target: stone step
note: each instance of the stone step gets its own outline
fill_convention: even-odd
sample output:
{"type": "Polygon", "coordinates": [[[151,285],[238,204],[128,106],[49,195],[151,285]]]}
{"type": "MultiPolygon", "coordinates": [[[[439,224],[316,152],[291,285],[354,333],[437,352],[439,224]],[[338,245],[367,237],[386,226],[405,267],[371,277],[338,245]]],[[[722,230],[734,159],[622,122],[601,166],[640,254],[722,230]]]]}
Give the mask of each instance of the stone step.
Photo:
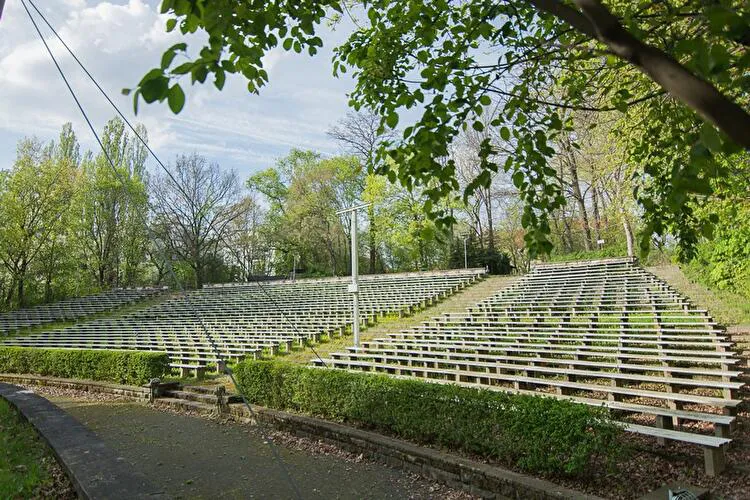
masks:
{"type": "Polygon", "coordinates": [[[215,394],[216,390],[218,386],[203,386],[187,385],[183,385],[180,390],[184,392],[188,392],[200,394],[215,394]]]}
{"type": "Polygon", "coordinates": [[[215,405],[217,401],[216,395],[197,392],[180,390],[169,390],[164,393],[166,398],[179,399],[189,401],[200,402],[211,405],[215,405]]]}
{"type": "Polygon", "coordinates": [[[191,401],[175,398],[159,398],[154,401],[155,406],[161,406],[183,411],[190,411],[208,415],[217,413],[216,405],[211,404],[207,404],[195,401],[191,401]]]}
{"type": "MultiPolygon", "coordinates": [[[[215,404],[216,402],[215,393],[217,386],[180,386],[174,389],[170,389],[168,392],[173,394],[173,397],[196,401],[206,401],[215,404]]],[[[242,402],[241,396],[233,393],[226,393],[225,396],[229,404],[242,402]]]]}

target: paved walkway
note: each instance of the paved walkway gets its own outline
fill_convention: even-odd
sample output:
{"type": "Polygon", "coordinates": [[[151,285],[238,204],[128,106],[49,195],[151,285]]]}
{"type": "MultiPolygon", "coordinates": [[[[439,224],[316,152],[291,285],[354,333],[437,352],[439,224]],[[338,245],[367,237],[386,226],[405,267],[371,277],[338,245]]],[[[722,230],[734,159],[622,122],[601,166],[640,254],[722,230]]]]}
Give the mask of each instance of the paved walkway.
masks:
{"type": "MultiPolygon", "coordinates": [[[[91,403],[62,398],[50,398],[92,430],[108,445],[155,485],[162,487],[167,494],[179,498],[294,498],[294,493],[268,446],[254,428],[232,424],[223,424],[196,417],[161,412],[137,403],[91,403]]],[[[367,462],[356,463],[331,455],[314,454],[279,446],[279,451],[304,499],[427,498],[464,497],[441,486],[384,466],[367,462]]]]}

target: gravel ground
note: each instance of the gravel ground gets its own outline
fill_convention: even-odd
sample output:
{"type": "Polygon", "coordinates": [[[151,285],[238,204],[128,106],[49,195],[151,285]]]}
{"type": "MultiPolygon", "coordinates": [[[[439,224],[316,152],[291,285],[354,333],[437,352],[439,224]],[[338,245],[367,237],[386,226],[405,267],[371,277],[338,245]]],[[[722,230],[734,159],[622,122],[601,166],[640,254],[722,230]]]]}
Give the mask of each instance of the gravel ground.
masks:
{"type": "MultiPolygon", "coordinates": [[[[585,478],[574,479],[547,475],[546,479],[573,489],[612,499],[630,499],[637,498],[670,482],[683,482],[711,489],[716,498],[744,500],[750,498],[750,413],[745,409],[738,414],[737,428],[733,434],[733,445],[727,452],[728,470],[716,479],[704,475],[702,448],[680,443],[671,443],[665,447],[659,446],[653,438],[626,434],[626,455],[608,472],[605,467],[592,467],[585,478]]],[[[393,470],[326,443],[294,436],[283,432],[269,431],[268,436],[286,453],[295,452],[305,455],[335,460],[345,477],[336,481],[345,485],[351,473],[363,482],[368,481],[373,468],[358,476],[358,467],[379,468],[393,474],[393,470]]],[[[367,490],[373,495],[360,498],[438,498],[452,500],[474,498],[469,495],[403,472],[398,472],[390,496],[376,485],[367,490]]],[[[107,410],[98,409],[104,414],[117,413],[114,409],[138,406],[149,411],[154,411],[141,405],[123,404],[122,398],[61,389],[33,387],[35,391],[45,394],[79,418],[87,415],[87,408],[111,408],[107,410]]],[[[207,428],[219,428],[229,432],[242,431],[250,439],[263,439],[258,430],[216,419],[202,418],[207,428]]],[[[170,418],[199,418],[173,409],[159,408],[158,412],[169,414],[170,418]]],[[[693,430],[711,433],[711,429],[690,424],[693,430]]],[[[491,463],[481,457],[469,456],[474,460],[491,463]]],[[[632,419],[648,425],[648,419],[632,419]]],[[[102,424],[92,420],[92,428],[102,424]]],[[[169,421],[172,428],[181,424],[169,421]]],[[[319,492],[314,486],[312,492],[315,496],[319,492]]],[[[116,416],[115,421],[119,421],[124,417],[116,416]]],[[[348,498],[344,495],[334,498],[348,498]]],[[[509,464],[499,464],[507,468],[509,464]]]]}
{"type": "Polygon", "coordinates": [[[475,497],[412,474],[379,464],[325,443],[273,431],[264,436],[257,428],[161,409],[157,410],[146,405],[125,401],[118,397],[43,387],[32,387],[34,391],[48,397],[98,434],[100,438],[135,468],[176,498],[292,498],[294,494],[290,481],[274,456],[268,441],[272,441],[303,498],[380,499],[390,498],[467,500],[475,497]]]}

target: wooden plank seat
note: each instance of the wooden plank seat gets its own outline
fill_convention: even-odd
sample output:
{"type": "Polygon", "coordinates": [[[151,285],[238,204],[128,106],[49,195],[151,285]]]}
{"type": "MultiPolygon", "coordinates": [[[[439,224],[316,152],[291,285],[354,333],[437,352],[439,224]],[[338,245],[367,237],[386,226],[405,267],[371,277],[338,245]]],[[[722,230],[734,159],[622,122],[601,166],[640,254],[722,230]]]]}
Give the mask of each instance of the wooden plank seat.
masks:
{"type": "Polygon", "coordinates": [[[586,350],[575,347],[559,346],[559,349],[540,348],[530,344],[525,347],[477,345],[468,349],[464,346],[449,343],[437,344],[426,344],[415,342],[410,343],[389,341],[385,342],[380,339],[373,341],[361,342],[362,348],[374,350],[391,348],[400,350],[419,349],[428,352],[453,352],[462,353],[467,351],[492,355],[513,353],[535,355],[533,356],[548,355],[567,356],[571,359],[591,358],[602,359],[613,359],[619,362],[623,360],[635,360],[668,363],[687,363],[715,365],[720,365],[722,370],[727,370],[729,366],[739,363],[739,359],[732,357],[712,357],[666,354],[657,350],[650,352],[623,352],[619,350],[599,351],[586,350]]]}
{"type": "MultiPolygon", "coordinates": [[[[665,348],[681,351],[690,348],[714,349],[723,352],[735,344],[731,342],[697,341],[682,341],[670,339],[665,340],[653,339],[630,339],[626,337],[602,337],[582,338],[574,335],[566,336],[559,334],[550,335],[538,334],[497,335],[478,333],[469,333],[457,334],[408,332],[410,333],[391,333],[385,338],[398,341],[402,339],[461,342],[463,346],[467,342],[482,342],[494,345],[538,345],[544,343],[554,345],[601,347],[620,347],[655,348],[659,350],[665,348]]],[[[694,349],[694,353],[700,351],[694,349]]]]}
{"type": "Polygon", "coordinates": [[[616,324],[614,328],[569,327],[541,326],[502,325],[470,324],[451,324],[448,330],[444,324],[437,323],[433,324],[427,323],[402,332],[412,332],[444,335],[447,330],[458,334],[514,334],[529,338],[543,336],[547,336],[551,338],[564,337],[573,337],[583,341],[612,338],[635,339],[649,340],[653,339],[670,340],[703,341],[703,343],[726,342],[731,342],[728,335],[722,330],[662,329],[664,330],[637,328],[623,328],[616,324]]]}
{"type": "Polygon", "coordinates": [[[682,432],[669,429],[663,429],[633,424],[626,424],[624,428],[626,431],[646,435],[653,436],[663,440],[674,440],[699,445],[704,449],[704,466],[706,475],[713,477],[722,473],[726,467],[725,446],[732,441],[726,438],[682,432]]]}
{"type": "Polygon", "coordinates": [[[492,373],[458,369],[447,370],[418,366],[408,366],[366,361],[342,360],[329,358],[329,365],[334,368],[345,368],[356,367],[365,368],[369,371],[378,371],[386,373],[395,373],[399,375],[408,374],[415,377],[430,378],[429,374],[444,378],[449,377],[455,381],[472,383],[476,385],[497,385],[489,382],[518,383],[517,389],[528,386],[541,388],[545,387],[560,388],[585,392],[606,393],[615,397],[620,396],[660,399],[685,404],[698,404],[712,406],[721,409],[734,409],[743,401],[737,400],[697,395],[688,393],[666,392],[617,386],[576,382],[547,378],[540,378],[499,373],[492,373]]]}
{"type": "Polygon", "coordinates": [[[556,376],[560,375],[571,381],[582,379],[607,379],[614,385],[619,385],[623,382],[637,383],[652,383],[666,385],[674,392],[673,386],[681,386],[707,388],[721,390],[725,398],[732,399],[738,389],[744,386],[744,382],[736,382],[724,380],[710,380],[685,377],[673,377],[626,373],[563,367],[549,367],[532,364],[525,365],[506,363],[499,361],[492,362],[465,360],[454,360],[443,358],[415,357],[407,355],[398,355],[368,352],[357,353],[349,352],[345,353],[331,353],[331,360],[338,361],[367,360],[371,359],[379,363],[395,365],[411,368],[429,367],[460,372],[475,372],[480,377],[487,373],[498,375],[511,374],[508,372],[521,372],[525,377],[535,373],[556,376]]]}
{"type": "Polygon", "coordinates": [[[430,350],[411,350],[391,349],[371,346],[365,350],[355,347],[347,348],[348,352],[358,353],[385,354],[395,354],[404,353],[416,358],[432,358],[438,361],[442,360],[483,361],[487,362],[502,361],[513,363],[518,363],[520,367],[526,364],[533,366],[547,366],[551,365],[592,367],[602,370],[637,373],[660,372],[666,374],[678,374],[678,376],[698,376],[719,378],[723,380],[730,380],[744,373],[739,370],[728,370],[673,366],[666,364],[643,364],[596,361],[588,361],[580,359],[554,357],[538,355],[534,357],[524,356],[472,353],[430,350]]]}
{"type": "Polygon", "coordinates": [[[635,347],[605,346],[571,346],[563,344],[547,343],[534,343],[500,342],[469,340],[444,340],[436,339],[432,340],[416,339],[393,339],[385,337],[361,343],[364,348],[373,345],[399,345],[405,347],[412,345],[419,345],[441,349],[486,349],[498,351],[539,352],[570,351],[574,347],[574,353],[580,356],[609,355],[616,358],[628,354],[659,355],[668,355],[676,360],[684,356],[696,358],[703,358],[711,362],[724,364],[729,361],[737,359],[730,352],[720,351],[635,347]]]}

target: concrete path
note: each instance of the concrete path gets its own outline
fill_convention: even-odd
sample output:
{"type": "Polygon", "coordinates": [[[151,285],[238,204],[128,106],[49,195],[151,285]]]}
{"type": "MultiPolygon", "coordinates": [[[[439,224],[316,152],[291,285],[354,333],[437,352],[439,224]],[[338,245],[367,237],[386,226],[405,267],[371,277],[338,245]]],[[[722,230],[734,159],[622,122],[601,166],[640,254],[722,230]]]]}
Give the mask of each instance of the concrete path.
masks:
{"type": "MultiPolygon", "coordinates": [[[[160,487],[169,495],[180,498],[294,498],[294,492],[268,446],[255,428],[233,424],[224,424],[197,417],[162,412],[137,403],[81,402],[64,398],[50,398],[97,434],[101,439],[154,484],[160,487]]],[[[364,461],[356,462],[333,455],[319,454],[278,446],[281,455],[304,499],[468,498],[463,494],[384,466],[364,461]]]]}

